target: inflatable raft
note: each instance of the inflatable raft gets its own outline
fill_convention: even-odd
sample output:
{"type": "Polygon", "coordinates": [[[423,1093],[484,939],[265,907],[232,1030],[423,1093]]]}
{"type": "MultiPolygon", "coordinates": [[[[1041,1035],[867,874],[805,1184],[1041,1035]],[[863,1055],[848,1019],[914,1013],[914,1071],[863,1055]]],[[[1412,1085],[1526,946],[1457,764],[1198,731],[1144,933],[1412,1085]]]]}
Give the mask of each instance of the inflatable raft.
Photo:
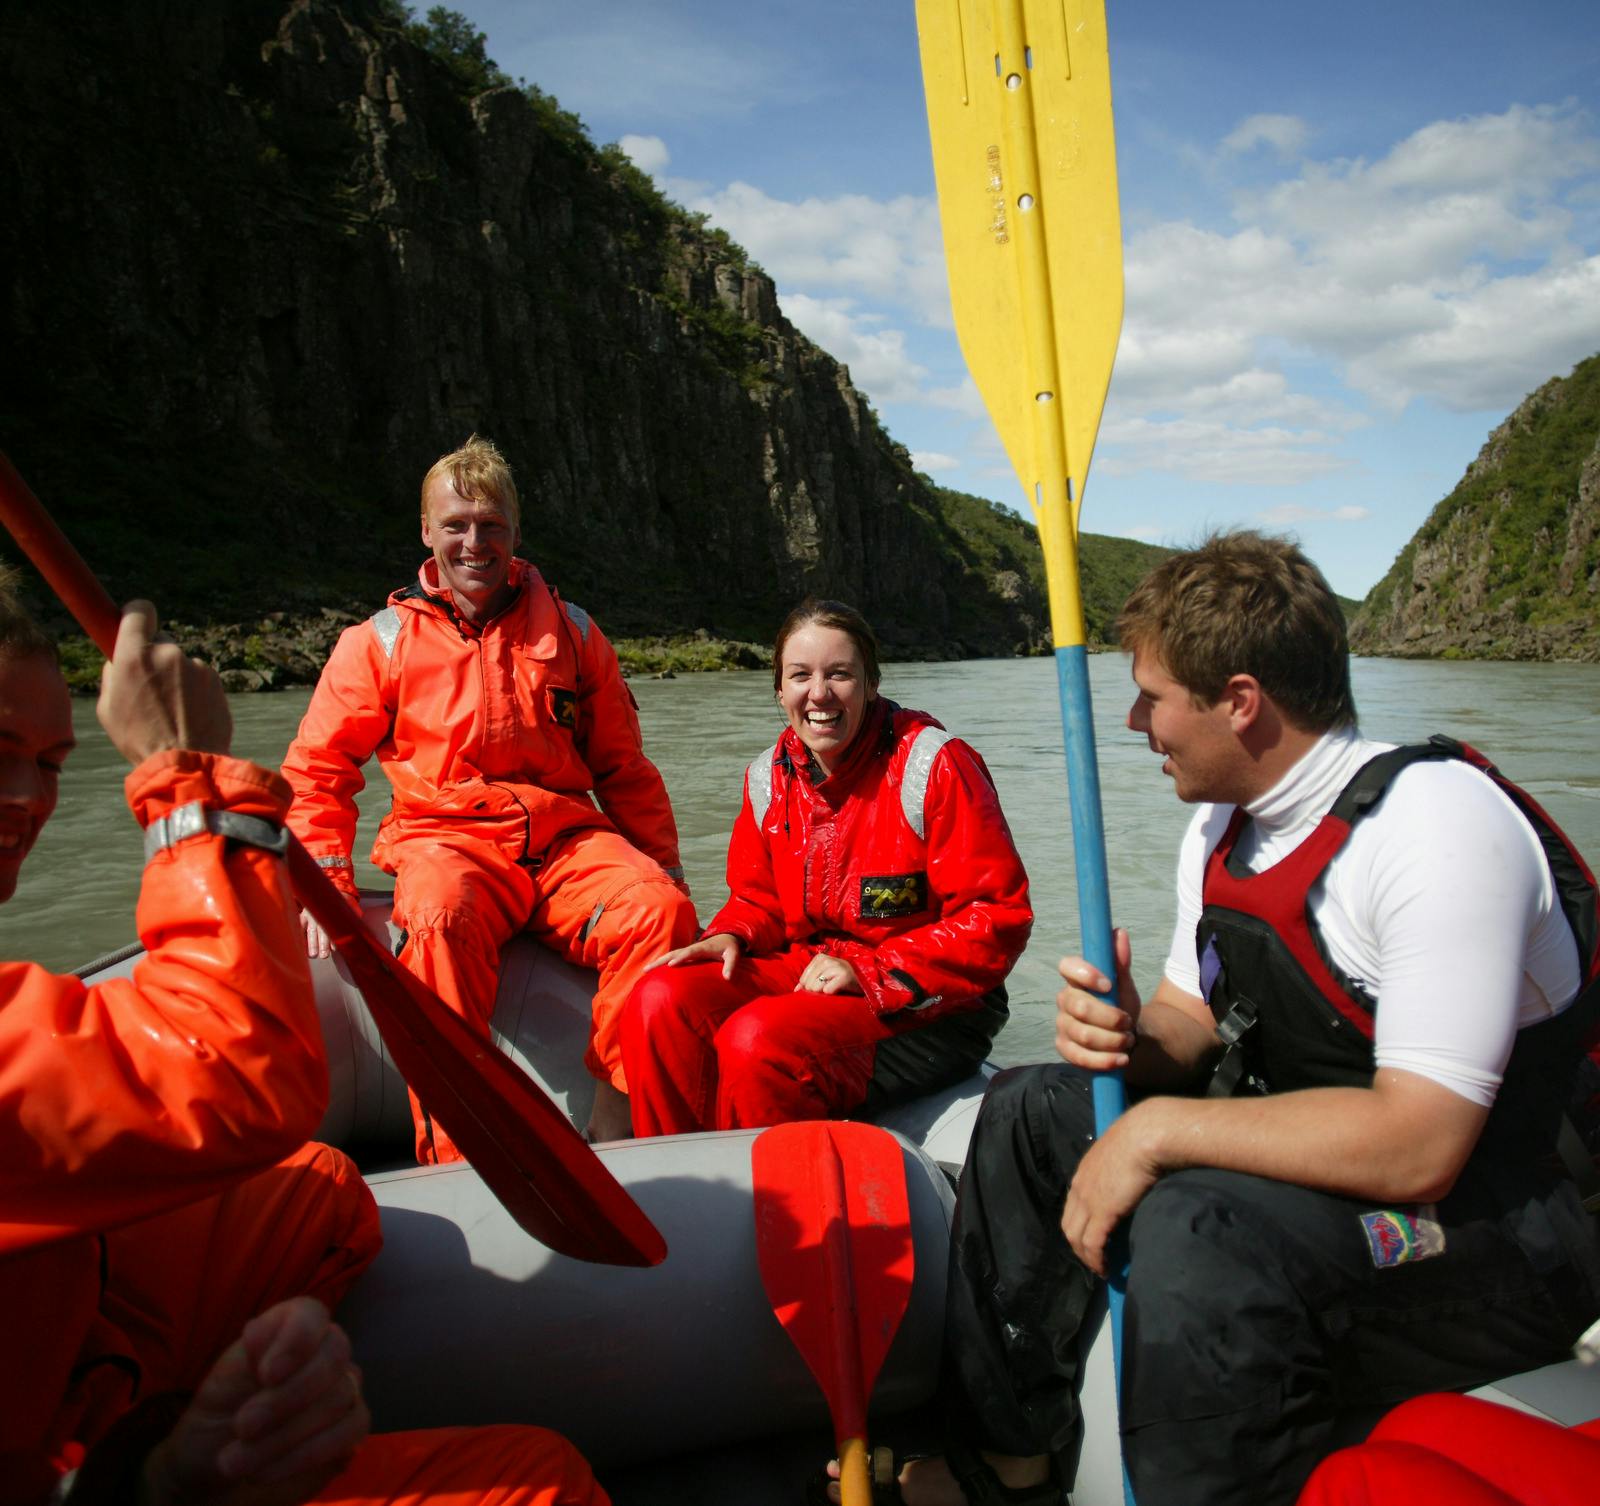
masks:
{"type": "MultiPolygon", "coordinates": [[[[563,1431],[587,1454],[618,1506],[792,1506],[832,1451],[827,1408],[812,1376],[773,1315],[757,1267],[751,1185],[751,1130],[600,1145],[596,1151],[664,1234],[670,1253],[660,1266],[643,1270],[590,1265],[553,1253],[518,1228],[467,1165],[421,1168],[410,1164],[411,1124],[405,1088],[344,968],[337,960],[312,964],[330,1067],[330,1104],[319,1137],[349,1149],[361,1163],[382,1212],[385,1250],[339,1312],[363,1368],[375,1429],[527,1421],[563,1431]]],[[[917,1262],[911,1298],[873,1395],[874,1440],[899,1450],[932,1448],[939,1437],[934,1407],[953,1190],[988,1071],[946,1091],[887,1113],[880,1122],[900,1140],[917,1262]]],[[[521,938],[506,951],[493,1027],[494,1039],[581,1125],[587,1121],[593,1086],[582,1064],[594,977],[521,938]]],[[[1085,1329],[1084,1446],[1072,1499],[1077,1506],[1121,1506],[1109,1325],[1095,1319],[1085,1329]]],[[[1478,1393],[1570,1425],[1600,1414],[1600,1368],[1569,1362],[1503,1381],[1478,1393]]],[[[137,949],[84,969],[88,979],[132,969],[137,949]]],[[[380,935],[389,929],[387,896],[369,896],[366,919],[380,935]]]]}

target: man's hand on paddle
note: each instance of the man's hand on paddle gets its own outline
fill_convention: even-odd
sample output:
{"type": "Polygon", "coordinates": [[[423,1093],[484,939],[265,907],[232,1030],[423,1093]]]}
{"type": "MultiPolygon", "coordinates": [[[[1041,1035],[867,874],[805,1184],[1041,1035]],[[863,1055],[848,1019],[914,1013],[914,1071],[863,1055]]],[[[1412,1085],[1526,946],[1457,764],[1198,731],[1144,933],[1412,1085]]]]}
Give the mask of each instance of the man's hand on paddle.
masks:
{"type": "MultiPolygon", "coordinates": [[[[1105,1245],[1118,1222],[1129,1216],[1160,1173],[1138,1139],[1139,1111],[1137,1107],[1117,1120],[1084,1156],[1071,1185],[1060,1225],[1076,1255],[1090,1270],[1106,1275],[1105,1245]]],[[[1058,970],[1068,985],[1057,995],[1056,1048],[1069,1064],[1096,1072],[1127,1067],[1136,1041],[1136,1029],[1142,1005],[1131,975],[1131,941],[1126,929],[1113,932],[1114,952],[1118,976],[1114,1006],[1098,996],[1112,991],[1112,983],[1100,970],[1079,956],[1062,959],[1058,970]]]]}
{"type": "Polygon", "coordinates": [[[1114,931],[1114,951],[1118,973],[1117,1004],[1112,1005],[1095,995],[1111,992],[1111,980],[1080,956],[1063,959],[1057,969],[1069,985],[1057,994],[1056,1050],[1068,1063],[1088,1070],[1101,1071],[1127,1067],[1134,1045],[1142,1001],[1131,977],[1131,942],[1127,930],[1114,931]]]}
{"type": "Polygon", "coordinates": [[[723,979],[731,979],[736,964],[743,951],[742,944],[738,938],[728,933],[719,933],[703,938],[689,945],[666,953],[649,964],[650,968],[662,966],[676,967],[704,961],[719,961],[723,979]]]}
{"type": "Polygon", "coordinates": [[[241,1335],[213,1365],[171,1434],[152,1452],[146,1463],[143,1499],[160,1506],[181,1502],[193,1506],[286,1506],[307,1500],[346,1466],[369,1430],[370,1420],[347,1338],[316,1299],[301,1296],[275,1305],[246,1325],[241,1335]]]}
{"type": "Polygon", "coordinates": [[[156,609],[147,601],[131,601],[124,609],[112,658],[104,665],[97,716],[114,745],[135,767],[154,754],[176,748],[226,754],[231,742],[232,718],[220,679],[212,669],[185,655],[175,643],[158,639],[156,609]]]}

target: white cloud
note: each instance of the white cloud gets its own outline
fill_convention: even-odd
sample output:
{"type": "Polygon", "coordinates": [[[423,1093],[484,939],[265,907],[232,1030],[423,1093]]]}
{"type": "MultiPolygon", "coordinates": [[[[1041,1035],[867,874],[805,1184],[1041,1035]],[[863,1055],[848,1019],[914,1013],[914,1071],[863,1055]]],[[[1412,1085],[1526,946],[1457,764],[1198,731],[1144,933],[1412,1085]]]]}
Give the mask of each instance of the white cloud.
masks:
{"type": "Polygon", "coordinates": [[[782,298],[785,314],[807,337],[849,367],[853,382],[877,404],[916,400],[928,372],[906,354],[904,332],[891,328],[879,328],[883,316],[859,311],[852,300],[845,298],[823,300],[794,292],[782,298]]]}
{"type": "Polygon", "coordinates": [[[915,468],[929,475],[945,474],[960,468],[962,463],[958,457],[934,451],[914,451],[910,457],[915,468]]]}
{"type": "Polygon", "coordinates": [[[935,201],[910,194],[885,201],[855,194],[829,199],[781,200],[748,183],[735,182],[715,191],[684,183],[667,184],[667,191],[683,198],[689,208],[708,214],[775,277],[782,297],[792,288],[820,296],[847,294],[867,297],[908,310],[918,323],[949,329],[951,324],[947,280],[935,201]]]}
{"type": "Polygon", "coordinates": [[[983,400],[969,374],[963,378],[956,386],[930,389],[921,394],[922,400],[934,407],[951,410],[971,420],[981,420],[987,418],[987,411],[983,400]]]}
{"type": "Polygon", "coordinates": [[[670,153],[665,143],[660,137],[651,135],[624,134],[618,141],[619,147],[643,172],[655,176],[670,163],[670,153]]]}
{"type": "Polygon", "coordinates": [[[1260,511],[1255,515],[1258,521],[1273,527],[1284,527],[1304,522],[1322,521],[1357,522],[1367,519],[1371,514],[1368,508],[1358,505],[1349,505],[1328,509],[1293,503],[1287,503],[1260,511]]]}
{"type": "Polygon", "coordinates": [[[1508,410],[1531,390],[1600,347],[1600,258],[1600,254],[1574,264],[1491,281],[1449,305],[1448,317],[1429,327],[1406,331],[1349,359],[1349,379],[1395,409],[1419,393],[1427,393],[1445,406],[1462,412],[1508,410]]]}
{"type": "Polygon", "coordinates": [[[1279,114],[1257,114],[1244,119],[1222,142],[1223,150],[1232,153],[1246,153],[1261,145],[1270,146],[1279,156],[1293,156],[1303,146],[1308,134],[1305,122],[1297,117],[1279,114]]]}
{"type": "Polygon", "coordinates": [[[1140,417],[1110,420],[1104,425],[1095,463],[1102,475],[1125,475],[1152,470],[1170,473],[1187,480],[1250,485],[1294,485],[1347,469],[1350,463],[1335,453],[1324,431],[1291,429],[1275,426],[1248,428],[1221,419],[1203,420],[1183,418],[1161,421],[1140,417]]]}
{"type": "Polygon", "coordinates": [[[1106,469],[1129,471],[1146,465],[1202,479],[1289,483],[1338,469],[1342,436],[1367,421],[1362,402],[1395,412],[1420,398],[1458,412],[1505,412],[1538,383],[1600,348],[1600,250],[1589,200],[1600,165],[1600,140],[1587,113],[1564,106],[1510,109],[1503,114],[1429,125],[1375,161],[1312,162],[1267,190],[1239,194],[1233,230],[1176,222],[1150,224],[1127,238],[1127,313],[1107,415],[1107,431],[1125,438],[1105,460],[1106,469]]]}

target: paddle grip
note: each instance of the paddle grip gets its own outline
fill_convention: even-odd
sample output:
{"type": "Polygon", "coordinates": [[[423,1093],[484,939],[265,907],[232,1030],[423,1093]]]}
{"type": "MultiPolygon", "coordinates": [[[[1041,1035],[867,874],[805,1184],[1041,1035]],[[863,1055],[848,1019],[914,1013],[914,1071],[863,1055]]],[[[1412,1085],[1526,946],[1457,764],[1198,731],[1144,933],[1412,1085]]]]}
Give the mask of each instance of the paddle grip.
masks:
{"type": "Polygon", "coordinates": [[[853,1436],[840,1440],[839,1446],[841,1506],[872,1506],[872,1490],[868,1451],[864,1437],[853,1436]]]}

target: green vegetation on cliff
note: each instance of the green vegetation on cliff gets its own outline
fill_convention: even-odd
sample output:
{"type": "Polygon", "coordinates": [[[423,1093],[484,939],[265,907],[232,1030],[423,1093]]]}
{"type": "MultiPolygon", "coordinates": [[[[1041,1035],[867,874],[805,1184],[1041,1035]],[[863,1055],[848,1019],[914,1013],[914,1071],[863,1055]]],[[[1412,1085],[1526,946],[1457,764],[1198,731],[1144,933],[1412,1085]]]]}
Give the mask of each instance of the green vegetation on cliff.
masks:
{"type": "MultiPolygon", "coordinates": [[[[1035,636],[1026,648],[1019,646],[1017,652],[1046,652],[1049,647],[1046,576],[1036,526],[1012,510],[978,496],[938,486],[924,477],[937,502],[942,525],[975,570],[986,574],[1001,597],[1027,592],[1044,608],[1035,622],[1035,636]]],[[[1080,583],[1089,645],[1106,647],[1114,643],[1111,626],[1133,586],[1171,550],[1113,536],[1085,533],[1080,536],[1080,583]]]]}
{"type": "MultiPolygon", "coordinates": [[[[1049,641],[1043,583],[1031,526],[1009,513],[921,478],[839,364],[784,319],[771,281],[725,234],[669,201],[617,147],[596,147],[579,119],[534,85],[508,81],[476,28],[446,7],[417,13],[397,0],[267,0],[201,9],[112,0],[82,13],[42,0],[0,6],[0,315],[0,442],[118,597],[147,595],[241,686],[301,682],[340,624],[361,619],[411,576],[419,559],[416,486],[428,463],[475,430],[495,437],[515,466],[524,500],[524,552],[615,637],[637,637],[657,658],[704,659],[703,642],[762,643],[795,600],[814,593],[851,600],[875,623],[892,658],[1035,652],[1049,641]]],[[[1085,590],[1092,634],[1100,634],[1134,574],[1140,545],[1085,540],[1085,590]]]]}
{"type": "Polygon", "coordinates": [[[1600,354],[1538,389],[1493,433],[1457,487],[1438,504],[1365,601],[1352,627],[1353,644],[1361,653],[1486,658],[1600,658],[1600,354]]]}

